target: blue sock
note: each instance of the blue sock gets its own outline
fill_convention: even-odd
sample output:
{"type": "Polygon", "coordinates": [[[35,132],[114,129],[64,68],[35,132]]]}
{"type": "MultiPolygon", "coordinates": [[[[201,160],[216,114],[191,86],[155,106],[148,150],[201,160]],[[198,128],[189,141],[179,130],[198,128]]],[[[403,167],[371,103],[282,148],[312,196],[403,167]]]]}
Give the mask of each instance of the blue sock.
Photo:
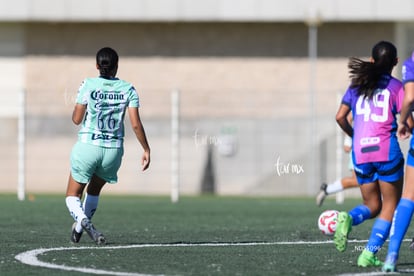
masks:
{"type": "Polygon", "coordinates": [[[350,217],[351,215],[352,221],[352,225],[354,226],[359,224],[366,220],[371,218],[371,212],[369,208],[367,206],[363,205],[358,205],[360,206],[357,206],[349,212],[350,217]]]}
{"type": "Polygon", "coordinates": [[[380,218],[379,218],[377,219],[376,219],[372,228],[371,234],[365,249],[375,254],[378,252],[378,251],[382,246],[388,237],[390,230],[391,226],[391,222],[385,220],[380,218]]]}
{"type": "Polygon", "coordinates": [[[91,219],[95,212],[97,208],[99,201],[99,195],[91,195],[87,193],[85,193],[85,196],[83,204],[84,210],[85,215],[90,219],[91,219]]]}
{"type": "Polygon", "coordinates": [[[398,256],[401,244],[407,230],[410,224],[412,216],[414,209],[414,201],[408,199],[402,198],[399,203],[395,211],[393,219],[393,224],[390,233],[390,238],[387,256],[398,256]]]}

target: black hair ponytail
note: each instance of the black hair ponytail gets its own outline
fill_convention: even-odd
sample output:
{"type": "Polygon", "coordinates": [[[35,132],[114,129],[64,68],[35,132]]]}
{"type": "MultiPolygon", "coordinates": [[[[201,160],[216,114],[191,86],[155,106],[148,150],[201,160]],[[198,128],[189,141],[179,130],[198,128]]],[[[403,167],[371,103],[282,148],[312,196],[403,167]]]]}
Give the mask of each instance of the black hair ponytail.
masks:
{"type": "Polygon", "coordinates": [[[96,62],[101,76],[106,77],[115,77],[117,71],[119,58],[117,52],[111,48],[109,47],[104,47],[97,52],[96,57],[96,62]]]}
{"type": "Polygon", "coordinates": [[[397,49],[392,43],[385,41],[381,41],[375,45],[372,50],[372,54],[373,62],[364,61],[354,57],[350,58],[348,66],[351,80],[351,88],[358,88],[358,94],[370,99],[372,98],[376,89],[380,88],[384,85],[382,82],[383,76],[390,74],[393,68],[397,63],[397,49]]]}

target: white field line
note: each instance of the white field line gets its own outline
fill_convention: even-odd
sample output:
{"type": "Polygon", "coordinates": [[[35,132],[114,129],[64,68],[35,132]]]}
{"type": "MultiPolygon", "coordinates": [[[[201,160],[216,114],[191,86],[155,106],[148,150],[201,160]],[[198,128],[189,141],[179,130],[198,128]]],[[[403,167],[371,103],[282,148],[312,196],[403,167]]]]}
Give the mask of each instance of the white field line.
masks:
{"type": "MultiPolygon", "coordinates": [[[[15,256],[16,259],[24,264],[52,269],[57,269],[67,271],[73,271],[92,274],[107,275],[130,276],[156,276],[152,274],[148,274],[124,272],[120,272],[88,268],[67,266],[44,262],[39,260],[38,256],[48,252],[56,251],[79,250],[101,250],[120,249],[143,248],[170,247],[218,247],[241,246],[255,246],[278,245],[304,245],[329,244],[334,242],[330,240],[324,241],[293,241],[271,242],[256,242],[222,243],[193,243],[149,244],[139,244],[122,246],[82,247],[69,247],[41,248],[23,252],[15,256]]],[[[340,274],[342,276],[385,275],[379,272],[372,272],[370,273],[346,274],[340,274]]],[[[349,240],[348,243],[364,243],[368,240],[349,240]]],[[[414,270],[404,270],[404,272],[414,272],[414,270]]],[[[403,240],[407,242],[412,240],[403,240]]],[[[389,273],[386,275],[393,275],[389,273]]]]}

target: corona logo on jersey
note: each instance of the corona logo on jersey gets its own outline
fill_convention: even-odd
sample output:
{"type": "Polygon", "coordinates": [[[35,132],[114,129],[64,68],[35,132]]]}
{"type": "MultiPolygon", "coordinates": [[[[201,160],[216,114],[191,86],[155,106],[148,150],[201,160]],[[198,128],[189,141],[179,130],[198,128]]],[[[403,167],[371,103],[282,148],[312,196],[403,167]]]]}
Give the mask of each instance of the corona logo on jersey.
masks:
{"type": "Polygon", "coordinates": [[[98,91],[92,91],[91,94],[91,98],[94,100],[124,100],[124,94],[118,93],[120,92],[110,91],[104,92],[100,90],[96,90],[98,91]]]}

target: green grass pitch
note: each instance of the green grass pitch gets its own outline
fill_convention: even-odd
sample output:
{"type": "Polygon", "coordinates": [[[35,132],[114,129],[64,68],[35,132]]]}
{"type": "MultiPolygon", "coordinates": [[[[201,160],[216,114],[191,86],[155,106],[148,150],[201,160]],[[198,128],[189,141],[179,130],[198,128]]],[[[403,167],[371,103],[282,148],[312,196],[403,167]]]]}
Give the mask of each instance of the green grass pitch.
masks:
{"type": "MultiPolygon", "coordinates": [[[[35,200],[18,201],[15,195],[0,195],[0,227],[1,231],[0,264],[0,275],[90,275],[95,274],[118,275],[301,275],[328,275],[355,274],[378,275],[379,268],[364,269],[356,267],[356,260],[365,243],[356,241],[349,244],[346,252],[340,253],[336,251],[330,237],[322,235],[317,228],[317,218],[322,211],[328,209],[347,210],[359,203],[359,199],[347,199],[343,205],[336,205],[332,197],[320,208],[315,205],[313,198],[253,198],[231,197],[183,197],[175,205],[166,197],[120,196],[102,196],[99,207],[93,221],[96,227],[106,235],[107,246],[96,246],[85,233],[79,244],[74,245],[69,242],[72,220],[66,208],[63,195],[36,195],[35,200]],[[15,256],[21,253],[41,249],[50,250],[35,256],[48,267],[33,266],[21,263],[15,256]]],[[[408,250],[408,242],[403,242],[399,268],[414,272],[414,253],[408,250]]],[[[351,240],[364,240],[368,238],[373,221],[371,220],[353,229],[350,236],[351,240]]],[[[410,227],[405,239],[412,239],[414,233],[410,227]]],[[[387,244],[378,254],[384,260],[387,244]]]]}

